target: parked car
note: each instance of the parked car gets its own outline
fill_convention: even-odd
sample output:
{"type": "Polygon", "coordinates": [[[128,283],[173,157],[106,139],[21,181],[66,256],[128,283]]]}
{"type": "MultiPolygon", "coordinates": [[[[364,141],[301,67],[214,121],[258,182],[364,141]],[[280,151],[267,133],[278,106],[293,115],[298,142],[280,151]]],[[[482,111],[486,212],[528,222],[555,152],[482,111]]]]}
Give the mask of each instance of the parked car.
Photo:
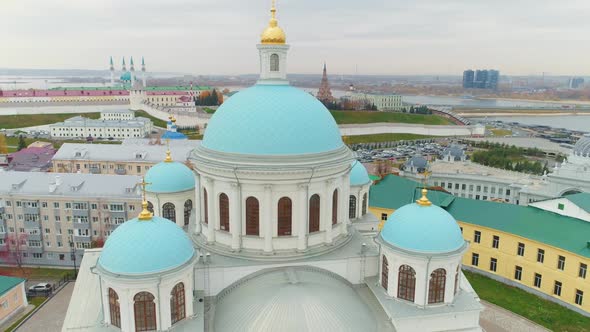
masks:
{"type": "Polygon", "coordinates": [[[51,284],[47,283],[39,283],[39,284],[29,287],[28,291],[31,292],[49,292],[53,289],[52,288],[51,284]]]}

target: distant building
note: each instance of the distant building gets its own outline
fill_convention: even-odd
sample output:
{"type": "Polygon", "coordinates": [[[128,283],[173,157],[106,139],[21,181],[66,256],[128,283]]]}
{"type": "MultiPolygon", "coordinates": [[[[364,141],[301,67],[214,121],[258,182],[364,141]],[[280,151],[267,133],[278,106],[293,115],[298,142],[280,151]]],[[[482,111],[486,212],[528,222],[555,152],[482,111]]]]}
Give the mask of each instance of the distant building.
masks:
{"type": "Polygon", "coordinates": [[[571,77],[568,83],[568,87],[571,89],[578,89],[583,87],[585,82],[584,79],[585,78],[577,77],[571,77]]]}
{"type": "Polygon", "coordinates": [[[23,311],[28,306],[28,302],[26,297],[25,284],[26,279],[3,276],[0,276],[0,325],[6,322],[15,315],[23,311]]]}
{"type": "Polygon", "coordinates": [[[7,159],[8,163],[7,170],[26,172],[46,172],[51,170],[51,160],[57,151],[50,143],[49,146],[37,147],[29,147],[8,155],[7,159]]]}
{"type": "Polygon", "coordinates": [[[463,74],[463,88],[473,88],[474,86],[474,71],[472,70],[465,70],[463,74]]]}
{"type": "Polygon", "coordinates": [[[334,98],[332,95],[328,80],[326,64],[324,63],[322,80],[321,83],[319,90],[317,94],[317,98],[324,103],[328,103],[333,102],[334,98]]]}
{"type": "Polygon", "coordinates": [[[134,112],[127,110],[120,110],[116,111],[105,111],[101,112],[101,118],[97,120],[87,118],[80,116],[73,117],[62,122],[50,125],[50,133],[53,138],[85,138],[89,137],[96,138],[112,138],[116,139],[129,138],[139,138],[148,136],[151,132],[153,125],[150,119],[142,117],[135,117],[134,112]]]}
{"type": "Polygon", "coordinates": [[[499,70],[478,70],[474,71],[470,69],[463,72],[463,88],[468,89],[468,88],[489,89],[497,89],[499,78],[499,70]]]}
{"type": "Polygon", "coordinates": [[[358,104],[362,108],[368,105],[370,106],[374,105],[379,111],[401,111],[403,107],[402,95],[392,94],[362,93],[363,92],[352,92],[345,97],[354,103],[358,104]]]}
{"type": "MultiPolygon", "coordinates": [[[[167,148],[163,142],[151,141],[147,140],[133,140],[133,144],[112,145],[108,144],[84,144],[64,143],[52,160],[53,172],[60,173],[83,173],[129,175],[144,175],[154,165],[162,161],[167,148]]],[[[170,148],[173,159],[182,162],[187,160],[191,151],[200,143],[199,141],[179,140],[170,140],[170,148]]]]}

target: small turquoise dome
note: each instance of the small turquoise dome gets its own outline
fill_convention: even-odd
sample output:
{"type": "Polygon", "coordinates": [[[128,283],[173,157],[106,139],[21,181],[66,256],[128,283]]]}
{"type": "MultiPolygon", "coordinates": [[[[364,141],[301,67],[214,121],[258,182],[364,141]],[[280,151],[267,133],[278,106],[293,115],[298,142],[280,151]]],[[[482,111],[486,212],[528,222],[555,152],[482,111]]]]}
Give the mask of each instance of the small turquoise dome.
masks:
{"type": "Polygon", "coordinates": [[[145,180],[148,184],[145,191],[157,193],[170,193],[191,190],[195,188],[195,178],[193,172],[185,165],[179,162],[161,162],[150,168],[145,176],[145,180]]]}
{"type": "Polygon", "coordinates": [[[350,185],[353,186],[361,186],[371,182],[367,171],[363,164],[356,160],[352,163],[352,168],[350,174],[350,185]]]}
{"type": "Polygon", "coordinates": [[[388,243],[396,247],[411,251],[425,253],[442,253],[451,252],[457,250],[463,246],[465,242],[463,238],[459,227],[455,219],[445,210],[435,205],[423,206],[413,203],[404,206],[395,211],[387,220],[380,234],[381,238],[388,243]]]}
{"type": "Polygon", "coordinates": [[[193,256],[195,252],[192,243],[184,231],[172,221],[159,217],[152,217],[151,220],[140,220],[136,218],[123,223],[108,237],[98,261],[99,266],[112,273],[130,275],[146,274],[162,272],[176,268],[188,262],[193,256]]]}
{"type": "Polygon", "coordinates": [[[338,126],[329,111],[314,97],[308,93],[288,85],[269,85],[259,84],[237,93],[221,105],[211,118],[204,135],[202,146],[212,150],[229,153],[256,155],[287,155],[310,154],[332,151],[341,148],[343,144],[338,126]]]}

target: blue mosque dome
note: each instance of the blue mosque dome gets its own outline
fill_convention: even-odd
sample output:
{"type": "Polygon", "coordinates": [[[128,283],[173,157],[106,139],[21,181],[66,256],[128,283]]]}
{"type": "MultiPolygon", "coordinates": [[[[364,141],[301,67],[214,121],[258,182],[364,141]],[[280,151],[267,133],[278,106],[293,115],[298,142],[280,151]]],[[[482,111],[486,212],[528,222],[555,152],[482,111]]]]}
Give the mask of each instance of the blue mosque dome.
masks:
{"type": "Polygon", "coordinates": [[[380,235],[384,241],[396,247],[414,252],[425,253],[445,253],[454,251],[460,249],[465,243],[460,228],[455,220],[448,212],[441,208],[430,203],[425,196],[425,191],[424,196],[416,203],[409,204],[400,208],[390,215],[382,229],[380,235]]]}
{"type": "Polygon", "coordinates": [[[132,219],[123,223],[109,236],[99,257],[98,264],[105,270],[116,274],[135,275],[156,273],[170,270],[186,264],[193,256],[195,251],[190,240],[183,229],[170,220],[159,217],[151,217],[147,220],[132,219]]]}
{"type": "Polygon", "coordinates": [[[350,174],[350,185],[353,186],[361,186],[371,182],[367,171],[363,164],[356,160],[352,162],[352,168],[350,174]]]}
{"type": "Polygon", "coordinates": [[[286,84],[269,85],[258,84],[234,95],[220,106],[211,119],[205,132],[202,146],[208,149],[229,153],[255,155],[287,155],[310,154],[332,151],[341,148],[343,144],[338,126],[329,111],[314,97],[306,92],[286,84]]]}
{"type": "Polygon", "coordinates": [[[131,73],[128,71],[124,72],[120,77],[120,80],[123,81],[131,81],[131,73]]]}
{"type": "Polygon", "coordinates": [[[195,178],[192,170],[182,163],[172,161],[168,150],[168,155],[165,161],[155,165],[149,169],[145,176],[145,181],[149,183],[146,187],[146,191],[156,193],[170,193],[191,190],[195,188],[195,178]]]}

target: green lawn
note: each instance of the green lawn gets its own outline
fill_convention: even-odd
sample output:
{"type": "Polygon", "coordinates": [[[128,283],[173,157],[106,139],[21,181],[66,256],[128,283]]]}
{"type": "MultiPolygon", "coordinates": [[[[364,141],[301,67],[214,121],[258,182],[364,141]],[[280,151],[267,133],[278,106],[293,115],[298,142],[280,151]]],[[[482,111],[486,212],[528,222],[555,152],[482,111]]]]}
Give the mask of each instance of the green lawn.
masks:
{"type": "Polygon", "coordinates": [[[78,115],[93,119],[97,119],[100,117],[100,113],[96,112],[97,113],[69,114],[42,114],[20,115],[6,115],[0,116],[0,129],[9,129],[29,127],[43,125],[51,124],[64,121],[64,120],[78,115]]]}
{"type": "Polygon", "coordinates": [[[30,299],[29,298],[29,303],[33,305],[34,305],[34,307],[32,311],[28,314],[24,316],[18,320],[13,324],[5,330],[5,332],[9,332],[14,330],[21,322],[31,314],[33,310],[42,304],[48,298],[42,297],[35,297],[30,299]]]}
{"type": "Polygon", "coordinates": [[[162,120],[152,116],[146,112],[141,110],[137,110],[139,111],[135,111],[135,116],[138,117],[143,117],[147,118],[151,120],[155,126],[163,128],[166,128],[167,126],[167,121],[162,120]]]}
{"type": "Polygon", "coordinates": [[[510,130],[505,129],[501,129],[489,126],[486,126],[486,129],[490,131],[493,135],[494,136],[508,136],[512,135],[512,131],[510,130]]]}
{"type": "Polygon", "coordinates": [[[517,288],[509,286],[479,274],[473,273],[468,271],[464,271],[465,275],[481,299],[499,306],[524,317],[554,331],[577,332],[590,331],[590,318],[584,316],[552,302],[546,300],[517,288]]]}
{"type": "Polygon", "coordinates": [[[361,124],[382,122],[401,123],[436,125],[453,125],[455,124],[443,117],[435,115],[426,115],[416,114],[368,111],[330,111],[338,124],[361,124]]]}
{"type": "Polygon", "coordinates": [[[407,140],[414,140],[421,139],[432,138],[432,136],[419,135],[415,134],[402,134],[377,134],[369,135],[349,136],[345,137],[344,140],[346,144],[371,143],[385,142],[407,140]]]}
{"type": "Polygon", "coordinates": [[[10,267],[0,267],[0,275],[9,276],[32,279],[43,279],[45,278],[57,280],[62,278],[69,274],[69,275],[73,275],[74,272],[73,269],[64,269],[42,268],[33,268],[25,267],[21,269],[17,267],[12,266],[10,267]]]}

